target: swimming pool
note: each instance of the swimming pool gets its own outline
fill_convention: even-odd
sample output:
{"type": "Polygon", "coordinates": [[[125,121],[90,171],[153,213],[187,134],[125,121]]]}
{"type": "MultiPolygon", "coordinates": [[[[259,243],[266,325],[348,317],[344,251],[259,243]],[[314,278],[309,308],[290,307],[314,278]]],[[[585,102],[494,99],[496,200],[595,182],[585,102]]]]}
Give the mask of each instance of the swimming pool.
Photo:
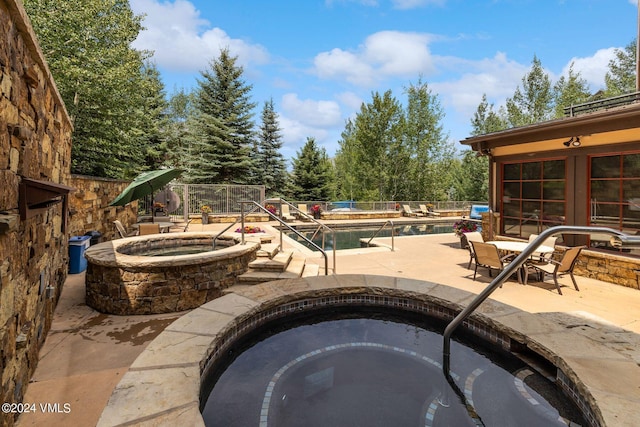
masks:
{"type": "MultiPolygon", "coordinates": [[[[336,243],[335,250],[360,248],[365,244],[361,242],[361,239],[370,239],[380,227],[380,225],[373,227],[355,227],[351,228],[335,229],[336,243]]],[[[407,236],[451,233],[453,224],[445,223],[439,223],[437,224],[426,224],[398,225],[394,226],[395,236],[407,236]]],[[[315,249],[294,233],[288,231],[287,236],[311,249],[315,249]]],[[[326,233],[324,248],[327,250],[334,250],[331,234],[326,233]]],[[[378,232],[377,237],[391,237],[391,230],[388,226],[378,232]]],[[[313,242],[322,248],[322,235],[319,234],[313,238],[313,242]]],[[[315,231],[299,231],[308,238],[312,237],[315,231]]]]}
{"type": "Polygon", "coordinates": [[[239,354],[204,381],[215,382],[203,405],[202,413],[206,426],[313,426],[474,426],[479,425],[522,426],[585,425],[579,409],[562,394],[553,383],[508,353],[476,344],[455,342],[456,371],[452,375],[459,389],[463,391],[465,401],[460,400],[443,379],[440,362],[442,347],[441,335],[436,331],[437,321],[386,311],[337,312],[303,316],[263,328],[237,349],[239,354]]]}

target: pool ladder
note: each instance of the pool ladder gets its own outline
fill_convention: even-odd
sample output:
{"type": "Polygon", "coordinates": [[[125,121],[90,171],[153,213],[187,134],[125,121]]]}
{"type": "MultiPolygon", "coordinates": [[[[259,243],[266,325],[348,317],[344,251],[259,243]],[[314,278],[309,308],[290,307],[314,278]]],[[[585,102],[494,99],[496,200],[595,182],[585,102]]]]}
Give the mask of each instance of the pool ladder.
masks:
{"type": "Polygon", "coordinates": [[[367,242],[367,248],[371,242],[378,234],[381,231],[388,225],[390,225],[391,229],[391,251],[394,251],[394,247],[395,247],[394,243],[395,233],[394,224],[392,220],[387,220],[382,226],[377,229],[373,235],[367,242]]]}
{"type": "Polygon", "coordinates": [[[517,257],[500,272],[485,289],[472,300],[470,304],[455,317],[446,327],[443,336],[443,360],[442,367],[445,377],[450,380],[450,340],[451,336],[457,327],[462,323],[499,287],[515,272],[516,272],[545,240],[550,237],[561,233],[587,235],[594,233],[602,233],[611,235],[611,245],[617,248],[627,248],[640,247],[640,236],[632,236],[610,228],[605,227],[585,226],[570,226],[560,225],[542,231],[539,236],[528,245],[524,251],[520,253],[517,257]]]}

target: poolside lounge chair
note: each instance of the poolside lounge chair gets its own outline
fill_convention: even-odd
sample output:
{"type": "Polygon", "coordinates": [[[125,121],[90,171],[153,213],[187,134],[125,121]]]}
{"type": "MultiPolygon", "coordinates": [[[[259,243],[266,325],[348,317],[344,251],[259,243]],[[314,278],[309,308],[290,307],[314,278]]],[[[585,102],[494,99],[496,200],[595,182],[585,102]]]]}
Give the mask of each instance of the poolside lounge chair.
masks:
{"type": "Polygon", "coordinates": [[[303,221],[309,221],[313,219],[313,217],[308,214],[308,209],[306,204],[298,204],[298,208],[299,212],[297,214],[299,219],[303,221]]]}
{"type": "MultiPolygon", "coordinates": [[[[550,258],[546,258],[544,263],[537,262],[533,263],[528,263],[528,267],[533,267],[534,270],[538,272],[540,281],[544,281],[545,274],[552,275],[554,282],[559,294],[562,295],[562,293],[557,279],[559,275],[569,274],[576,290],[579,291],[579,289],[573,273],[573,270],[577,262],[577,260],[581,252],[586,246],[578,246],[567,249],[559,261],[550,258]]],[[[525,275],[525,285],[527,282],[527,275],[525,275]]]]}
{"type": "Polygon", "coordinates": [[[496,269],[501,272],[504,268],[504,267],[513,256],[514,255],[509,255],[501,257],[499,253],[498,249],[495,245],[478,241],[472,241],[468,243],[473,247],[475,263],[474,275],[473,280],[477,279],[476,278],[478,266],[488,268],[489,276],[492,277],[492,269],[496,269]]]}
{"type": "Polygon", "coordinates": [[[424,215],[429,216],[439,217],[440,215],[440,213],[434,211],[427,208],[426,205],[422,204],[419,205],[420,209],[420,210],[424,215]]]}
{"type": "Polygon", "coordinates": [[[160,233],[160,228],[158,223],[140,223],[139,226],[139,235],[143,235],[158,234],[160,233]]]}
{"type": "Polygon", "coordinates": [[[135,231],[127,232],[124,226],[121,222],[120,220],[114,220],[113,223],[120,238],[130,237],[133,236],[137,235],[137,231],[135,231]]]}
{"type": "Polygon", "coordinates": [[[291,215],[289,205],[285,204],[281,204],[280,211],[281,209],[281,218],[285,221],[290,221],[296,219],[291,215]]]}
{"type": "Polygon", "coordinates": [[[416,212],[413,212],[410,207],[411,206],[404,204],[406,205],[402,205],[403,207],[403,211],[405,216],[415,217],[424,216],[424,214],[416,212]]]}

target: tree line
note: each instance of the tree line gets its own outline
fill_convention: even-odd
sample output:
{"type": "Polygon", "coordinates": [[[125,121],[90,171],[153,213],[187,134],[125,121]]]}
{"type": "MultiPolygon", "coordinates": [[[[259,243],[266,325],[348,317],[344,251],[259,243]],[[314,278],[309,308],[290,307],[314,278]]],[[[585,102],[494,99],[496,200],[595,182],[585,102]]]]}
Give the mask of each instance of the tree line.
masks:
{"type": "MultiPolygon", "coordinates": [[[[339,148],[333,158],[310,136],[291,162],[290,171],[281,152],[283,138],[273,98],[263,102],[257,121],[254,116],[258,104],[251,99],[252,85],[244,81],[244,70],[226,48],[202,70],[193,91],[177,90],[168,97],[153,59],[153,53],[132,48],[131,44],[143,28],[142,17],[133,13],[127,0],[24,0],[24,4],[62,97],[73,122],[72,172],[85,175],[129,179],[143,171],[169,166],[184,169],[184,180],[193,183],[265,184],[268,196],[280,196],[296,200],[486,200],[488,180],[487,159],[467,150],[459,153],[443,126],[444,112],[438,96],[421,77],[404,88],[402,102],[390,91],[372,93],[369,101],[363,103],[354,118],[347,120],[339,141],[339,148]]],[[[471,120],[473,136],[562,117],[564,107],[635,91],[635,40],[615,54],[605,78],[605,89],[592,94],[585,79],[571,66],[567,74],[553,84],[537,56],[512,96],[499,109],[489,102],[485,93],[471,120]]]]}

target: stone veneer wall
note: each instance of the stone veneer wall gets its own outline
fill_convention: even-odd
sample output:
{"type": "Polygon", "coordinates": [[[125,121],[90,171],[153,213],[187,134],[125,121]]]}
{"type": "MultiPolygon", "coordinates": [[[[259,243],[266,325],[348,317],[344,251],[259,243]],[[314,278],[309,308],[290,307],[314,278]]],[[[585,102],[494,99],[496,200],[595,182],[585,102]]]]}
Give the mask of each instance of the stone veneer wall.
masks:
{"type": "MultiPolygon", "coordinates": [[[[63,203],[58,203],[23,221],[19,214],[19,185],[24,177],[59,184],[70,185],[71,122],[45,61],[20,0],[0,0],[0,181],[2,187],[0,197],[0,403],[17,403],[22,401],[28,382],[36,367],[39,350],[51,325],[52,316],[67,274],[69,229],[64,227],[63,203]]],[[[0,415],[0,426],[13,426],[18,415],[4,414],[0,415]]]]}
{"type": "Polygon", "coordinates": [[[136,222],[138,205],[137,200],[123,207],[107,206],[114,199],[129,185],[129,181],[116,180],[104,178],[73,175],[71,179],[71,186],[76,188],[70,199],[70,235],[82,235],[90,231],[97,231],[102,234],[101,242],[119,238],[113,224],[114,219],[120,220],[126,228],[136,222]]]}

